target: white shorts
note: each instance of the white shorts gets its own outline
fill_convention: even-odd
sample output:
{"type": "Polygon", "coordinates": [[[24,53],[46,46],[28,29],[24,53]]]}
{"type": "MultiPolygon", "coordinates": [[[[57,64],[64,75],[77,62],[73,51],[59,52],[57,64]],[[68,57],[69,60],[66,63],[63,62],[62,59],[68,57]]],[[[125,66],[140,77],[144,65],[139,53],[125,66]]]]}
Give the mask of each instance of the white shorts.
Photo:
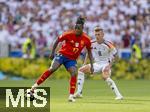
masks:
{"type": "MultiPolygon", "coordinates": [[[[104,71],[105,67],[109,65],[109,63],[94,63],[93,66],[94,69],[94,73],[99,73],[104,71]]],[[[111,69],[109,72],[111,73],[111,69]]]]}

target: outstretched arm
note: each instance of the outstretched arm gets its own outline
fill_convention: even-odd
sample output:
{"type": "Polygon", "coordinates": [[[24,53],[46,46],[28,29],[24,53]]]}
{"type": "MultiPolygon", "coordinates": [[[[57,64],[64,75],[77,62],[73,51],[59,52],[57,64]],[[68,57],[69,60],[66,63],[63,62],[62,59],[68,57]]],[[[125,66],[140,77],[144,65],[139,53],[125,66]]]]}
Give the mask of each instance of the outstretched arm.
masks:
{"type": "Polygon", "coordinates": [[[58,45],[59,41],[57,38],[56,41],[54,43],[50,57],[50,59],[53,59],[55,54],[55,50],[58,45]]]}
{"type": "Polygon", "coordinates": [[[89,60],[90,58],[91,70],[92,75],[94,71],[93,66],[93,60],[92,56],[91,49],[87,49],[89,60]]]}

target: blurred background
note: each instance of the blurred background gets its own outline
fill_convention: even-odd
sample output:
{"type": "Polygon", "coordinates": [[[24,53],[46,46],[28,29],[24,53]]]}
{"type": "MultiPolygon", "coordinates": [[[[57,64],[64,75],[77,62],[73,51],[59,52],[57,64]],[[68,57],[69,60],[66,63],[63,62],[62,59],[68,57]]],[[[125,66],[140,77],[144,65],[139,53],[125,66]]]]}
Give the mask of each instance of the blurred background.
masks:
{"type": "MultiPolygon", "coordinates": [[[[150,0],[71,0],[73,1],[67,0],[0,0],[0,79],[6,79],[12,77],[14,77],[10,79],[34,78],[38,77],[43,71],[49,67],[50,63],[49,59],[44,57],[48,57],[51,51],[53,44],[54,40],[65,31],[69,29],[72,29],[78,16],[83,14],[86,18],[86,21],[84,30],[93,40],[94,36],[93,31],[94,27],[98,25],[102,27],[105,32],[105,36],[106,40],[110,40],[114,43],[118,50],[118,54],[119,58],[113,66],[113,78],[118,79],[150,79],[150,59],[149,61],[150,55],[150,0]]],[[[66,78],[70,77],[62,66],[59,71],[54,74],[56,74],[53,78],[66,78]]],[[[85,51],[83,51],[79,60],[79,67],[80,67],[84,58],[85,51]]]]}

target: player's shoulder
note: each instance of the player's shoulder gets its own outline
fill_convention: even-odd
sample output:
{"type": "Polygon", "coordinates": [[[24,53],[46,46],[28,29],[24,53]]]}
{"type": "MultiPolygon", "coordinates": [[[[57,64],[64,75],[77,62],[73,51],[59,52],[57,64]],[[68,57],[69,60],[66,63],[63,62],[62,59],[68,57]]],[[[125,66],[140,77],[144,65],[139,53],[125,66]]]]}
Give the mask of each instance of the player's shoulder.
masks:
{"type": "Polygon", "coordinates": [[[86,39],[90,41],[91,39],[84,31],[82,35],[85,39],[86,39]]]}
{"type": "Polygon", "coordinates": [[[103,43],[109,47],[110,48],[115,48],[115,44],[114,46],[113,42],[106,40],[105,39],[103,43]]]}
{"type": "Polygon", "coordinates": [[[109,44],[114,45],[114,43],[108,40],[104,40],[104,44],[105,43],[109,44]]]}
{"type": "Polygon", "coordinates": [[[74,31],[72,30],[68,30],[62,33],[64,34],[61,34],[65,36],[74,34],[74,31]]]}

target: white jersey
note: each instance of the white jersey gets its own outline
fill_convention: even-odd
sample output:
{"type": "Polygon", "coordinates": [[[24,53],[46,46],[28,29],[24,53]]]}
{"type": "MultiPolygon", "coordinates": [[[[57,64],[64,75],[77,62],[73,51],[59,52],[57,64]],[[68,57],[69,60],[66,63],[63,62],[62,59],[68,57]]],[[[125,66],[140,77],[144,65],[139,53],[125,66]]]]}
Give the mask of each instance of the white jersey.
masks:
{"type": "Polygon", "coordinates": [[[117,52],[117,51],[114,45],[110,42],[105,40],[104,42],[100,44],[98,43],[96,42],[98,41],[92,41],[92,53],[95,63],[107,63],[112,61],[117,52]]]}

